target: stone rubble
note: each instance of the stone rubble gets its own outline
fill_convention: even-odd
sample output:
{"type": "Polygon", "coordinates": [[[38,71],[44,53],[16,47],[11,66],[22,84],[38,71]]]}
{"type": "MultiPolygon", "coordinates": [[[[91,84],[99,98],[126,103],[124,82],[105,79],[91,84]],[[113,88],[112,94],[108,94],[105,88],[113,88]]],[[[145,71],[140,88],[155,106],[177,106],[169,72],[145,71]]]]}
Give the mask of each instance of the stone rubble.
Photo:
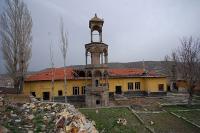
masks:
{"type": "Polygon", "coordinates": [[[123,126],[127,125],[127,120],[124,118],[118,118],[117,123],[118,124],[125,125],[123,126]]]}
{"type": "Polygon", "coordinates": [[[0,106],[1,108],[4,104],[3,97],[0,97],[0,106]]]}
{"type": "Polygon", "coordinates": [[[0,104],[2,101],[2,105],[0,108],[4,108],[4,110],[0,110],[0,128],[2,125],[2,130],[3,128],[6,132],[5,133],[10,131],[14,132],[29,133],[37,132],[46,133],[98,133],[98,132],[95,127],[95,123],[94,121],[90,121],[86,119],[84,115],[79,112],[74,106],[67,103],[45,103],[37,101],[35,98],[31,97],[31,103],[19,104],[10,104],[12,103],[3,104],[3,97],[0,97],[0,104]],[[4,129],[7,128],[6,130],[4,129]]]}

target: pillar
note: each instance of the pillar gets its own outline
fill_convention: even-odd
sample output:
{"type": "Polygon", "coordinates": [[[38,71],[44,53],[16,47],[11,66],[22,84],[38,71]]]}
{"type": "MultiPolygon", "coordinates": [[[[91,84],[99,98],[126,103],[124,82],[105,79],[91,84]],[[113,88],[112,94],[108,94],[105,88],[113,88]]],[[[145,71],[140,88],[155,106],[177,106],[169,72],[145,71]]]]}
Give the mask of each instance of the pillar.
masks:
{"type": "Polygon", "coordinates": [[[85,54],[86,60],[86,66],[87,64],[87,58],[88,54],[87,56],[87,50],[85,54]]]}
{"type": "Polygon", "coordinates": [[[108,62],[108,54],[106,52],[104,56],[106,57],[104,57],[105,59],[105,64],[109,63],[108,62]]]}

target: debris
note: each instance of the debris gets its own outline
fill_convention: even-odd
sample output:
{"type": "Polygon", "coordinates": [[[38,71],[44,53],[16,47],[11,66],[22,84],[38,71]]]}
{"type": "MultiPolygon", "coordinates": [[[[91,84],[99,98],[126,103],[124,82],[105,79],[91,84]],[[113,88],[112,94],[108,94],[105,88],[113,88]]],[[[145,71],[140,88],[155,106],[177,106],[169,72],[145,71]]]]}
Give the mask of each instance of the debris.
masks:
{"type": "Polygon", "coordinates": [[[99,109],[96,109],[96,113],[97,115],[99,111],[97,110],[99,109]]]}
{"type": "Polygon", "coordinates": [[[127,121],[124,117],[124,119],[122,118],[118,118],[117,123],[123,125],[127,125],[127,121]]]}
{"type": "MultiPolygon", "coordinates": [[[[46,103],[40,102],[36,100],[31,100],[32,102],[31,103],[17,104],[13,104],[9,103],[9,105],[4,106],[10,111],[5,111],[0,113],[0,117],[4,121],[0,121],[0,125],[7,123],[9,123],[10,127],[10,129],[15,128],[21,132],[26,132],[30,133],[37,132],[37,130],[41,130],[43,132],[67,133],[71,132],[74,133],[98,133],[98,132],[95,127],[95,121],[90,121],[86,119],[84,115],[79,112],[74,106],[67,103],[46,103]]],[[[1,97],[0,100],[1,102],[1,97]]]]}
{"type": "Polygon", "coordinates": [[[34,118],[34,115],[32,114],[28,116],[28,119],[31,120],[34,118]]]}
{"type": "Polygon", "coordinates": [[[56,123],[56,127],[59,128],[63,128],[65,123],[65,117],[63,116],[61,116],[56,123]]]}
{"type": "Polygon", "coordinates": [[[16,119],[15,122],[17,122],[17,123],[21,122],[21,119],[16,119]]]}
{"type": "Polygon", "coordinates": [[[4,105],[3,98],[4,97],[0,97],[0,107],[4,105]]]}
{"type": "Polygon", "coordinates": [[[150,125],[154,125],[154,122],[152,121],[150,121],[150,125]]]}

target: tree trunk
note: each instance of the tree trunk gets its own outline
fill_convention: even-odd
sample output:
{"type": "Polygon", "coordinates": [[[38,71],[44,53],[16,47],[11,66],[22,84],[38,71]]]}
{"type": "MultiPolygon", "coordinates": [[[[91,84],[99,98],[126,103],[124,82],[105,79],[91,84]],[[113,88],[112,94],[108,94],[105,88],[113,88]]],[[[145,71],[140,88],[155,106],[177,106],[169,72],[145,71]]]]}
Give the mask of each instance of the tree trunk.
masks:
{"type": "MultiPolygon", "coordinates": [[[[64,65],[64,89],[65,89],[65,103],[67,102],[67,87],[66,87],[66,66],[64,65]]],[[[65,64],[65,63],[64,63],[65,64]]]]}
{"type": "Polygon", "coordinates": [[[14,88],[17,92],[18,95],[19,93],[19,82],[16,78],[14,81],[14,88]]]}
{"type": "Polygon", "coordinates": [[[189,88],[189,93],[188,102],[188,106],[191,106],[192,102],[193,92],[193,88],[191,88],[193,87],[189,88]]]}
{"type": "Polygon", "coordinates": [[[24,78],[25,77],[21,76],[19,82],[19,88],[17,89],[19,89],[18,93],[21,94],[23,89],[24,83],[24,78]]]}

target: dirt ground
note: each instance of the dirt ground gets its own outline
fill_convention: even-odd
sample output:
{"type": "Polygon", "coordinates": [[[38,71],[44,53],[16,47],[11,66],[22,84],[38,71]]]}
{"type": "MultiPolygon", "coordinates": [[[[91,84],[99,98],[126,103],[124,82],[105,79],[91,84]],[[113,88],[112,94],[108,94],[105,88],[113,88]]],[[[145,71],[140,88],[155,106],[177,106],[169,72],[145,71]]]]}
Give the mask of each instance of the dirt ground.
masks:
{"type": "MultiPolygon", "coordinates": [[[[169,93],[165,96],[155,97],[136,97],[129,99],[124,99],[126,98],[121,99],[117,99],[110,101],[110,106],[132,106],[133,109],[140,111],[160,111],[162,110],[161,106],[164,105],[168,105],[183,104],[187,104],[188,94],[184,93],[183,94],[179,93],[169,93]]],[[[199,103],[200,105],[200,100],[196,100],[195,98],[195,103],[199,103]]]]}

